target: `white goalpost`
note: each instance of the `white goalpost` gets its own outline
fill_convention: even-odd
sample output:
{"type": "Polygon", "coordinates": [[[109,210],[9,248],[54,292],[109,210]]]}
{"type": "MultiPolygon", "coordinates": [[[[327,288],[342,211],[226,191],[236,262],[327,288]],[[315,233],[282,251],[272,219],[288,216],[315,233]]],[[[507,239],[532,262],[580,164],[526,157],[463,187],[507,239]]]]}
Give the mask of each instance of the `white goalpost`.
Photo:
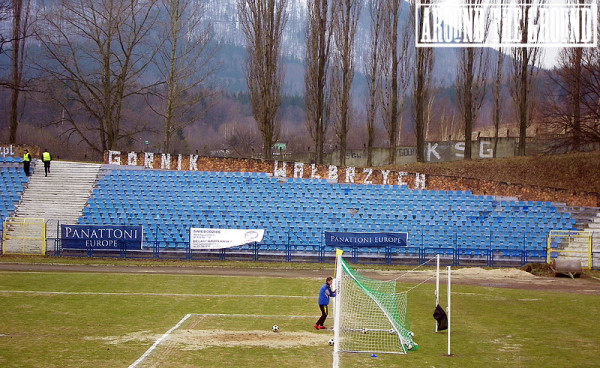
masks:
{"type": "MultiPolygon", "coordinates": [[[[451,325],[451,314],[450,310],[451,306],[451,267],[447,265],[447,304],[446,313],[448,326],[447,331],[447,355],[451,355],[450,343],[451,339],[450,337],[451,325]]],[[[439,297],[440,275],[440,258],[438,254],[436,257],[436,279],[435,302],[435,307],[439,306],[439,297]]],[[[435,327],[435,332],[438,333],[438,324],[436,320],[435,327]]]]}

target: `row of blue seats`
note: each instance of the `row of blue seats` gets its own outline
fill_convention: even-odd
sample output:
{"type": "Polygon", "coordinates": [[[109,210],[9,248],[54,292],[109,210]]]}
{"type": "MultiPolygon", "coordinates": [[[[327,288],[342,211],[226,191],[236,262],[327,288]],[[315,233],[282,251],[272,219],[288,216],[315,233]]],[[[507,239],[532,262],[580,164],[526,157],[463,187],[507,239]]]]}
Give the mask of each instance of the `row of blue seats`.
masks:
{"type": "Polygon", "coordinates": [[[107,202],[89,201],[94,207],[89,207],[83,212],[93,214],[100,214],[127,213],[136,212],[146,214],[168,214],[172,213],[178,216],[183,215],[198,217],[209,215],[220,216],[228,216],[240,218],[271,217],[304,217],[309,218],[316,215],[330,215],[335,214],[334,218],[340,218],[357,221],[374,220],[415,220],[435,224],[454,224],[462,222],[477,223],[488,223],[492,226],[500,226],[504,224],[512,225],[521,223],[534,224],[542,220],[548,222],[571,222],[575,221],[567,214],[560,214],[556,215],[547,213],[533,214],[528,216],[504,214],[494,214],[490,216],[473,216],[468,213],[452,213],[440,211],[433,213],[414,211],[370,211],[366,208],[350,212],[346,208],[332,207],[325,208],[296,206],[289,208],[284,206],[256,207],[249,203],[243,206],[235,206],[228,208],[218,205],[214,206],[206,205],[183,205],[156,203],[136,203],[126,202],[121,205],[117,202],[107,202]]]}
{"type": "Polygon", "coordinates": [[[297,203],[294,199],[300,193],[307,203],[314,204],[338,202],[342,198],[346,206],[358,205],[363,206],[375,205],[392,207],[413,205],[430,208],[431,206],[461,210],[465,208],[475,208],[481,211],[494,212],[528,213],[545,212],[554,212],[552,207],[541,205],[525,209],[526,205],[512,206],[494,206],[491,200],[482,199],[467,201],[448,198],[437,200],[415,198],[409,199],[402,197],[388,199],[376,196],[369,200],[353,197],[324,196],[328,193],[317,193],[318,195],[311,196],[306,193],[292,192],[283,190],[267,192],[260,194],[250,191],[222,190],[209,190],[205,188],[201,190],[177,189],[170,188],[163,191],[158,189],[146,188],[145,190],[113,189],[103,187],[101,192],[98,187],[92,193],[98,200],[113,201],[125,199],[154,202],[164,202],[170,197],[175,196],[182,199],[188,199],[201,198],[207,195],[211,195],[215,201],[219,200],[228,201],[245,198],[249,196],[261,199],[271,199],[279,203],[297,203]],[[273,193],[283,194],[281,198],[272,198],[273,193]],[[381,200],[386,201],[381,204],[381,200]]]}
{"type": "Polygon", "coordinates": [[[23,162],[23,158],[18,156],[0,156],[0,163],[21,163],[23,162]]]}
{"type": "MultiPolygon", "coordinates": [[[[163,189],[152,188],[138,189],[128,189],[120,184],[118,189],[103,187],[102,191],[96,189],[93,194],[100,199],[114,199],[118,197],[129,199],[160,201],[175,195],[183,200],[197,198],[209,194],[224,200],[239,200],[251,195],[256,198],[261,199],[272,198],[273,191],[260,192],[236,190],[231,188],[218,190],[205,188],[179,188],[173,185],[163,189]]],[[[500,205],[488,198],[484,198],[468,200],[457,200],[450,197],[437,200],[416,197],[414,198],[398,197],[389,199],[379,205],[394,206],[429,207],[434,204],[441,207],[451,207],[457,209],[474,209],[482,211],[520,213],[526,214],[532,212],[555,212],[551,205],[540,203],[532,205],[527,202],[517,203],[513,205],[500,205]]],[[[300,193],[310,203],[314,199],[317,203],[326,202],[331,202],[340,198],[322,193],[315,192],[313,197],[308,193],[300,193]]],[[[280,188],[278,192],[286,195],[276,199],[281,203],[293,203],[299,192],[290,191],[280,188]]],[[[374,201],[358,197],[348,197],[349,203],[364,206],[375,205],[374,201]]],[[[382,199],[373,192],[372,199],[382,199]]]]}
{"type": "Polygon", "coordinates": [[[110,178],[110,182],[115,183],[121,182],[124,184],[131,183],[135,185],[142,183],[147,183],[151,185],[158,185],[162,184],[168,186],[181,182],[188,183],[202,183],[202,178],[211,178],[217,180],[212,182],[220,186],[231,182],[247,183],[252,183],[256,182],[269,183],[279,186],[295,186],[308,188],[312,186],[318,186],[324,189],[335,189],[339,188],[349,191],[387,191],[391,192],[406,191],[414,195],[432,196],[432,197],[449,195],[454,196],[471,196],[471,191],[441,191],[437,190],[425,191],[414,191],[409,189],[405,186],[389,185],[364,185],[344,183],[338,183],[330,184],[324,179],[299,179],[269,177],[265,173],[241,172],[174,171],[160,170],[149,171],[139,170],[121,170],[118,173],[113,171],[109,174],[105,175],[104,178],[110,178]],[[160,181],[161,178],[166,180],[160,181]],[[189,181],[181,181],[185,179],[189,181]]]}
{"type": "MultiPolygon", "coordinates": [[[[343,224],[361,226],[365,224],[377,224],[411,226],[432,226],[437,231],[452,227],[477,229],[477,232],[498,229],[510,229],[514,231],[519,229],[526,228],[532,231],[543,231],[536,219],[528,219],[521,221],[513,219],[501,222],[488,221],[484,222],[474,221],[463,218],[446,219],[442,218],[435,219],[416,217],[389,216],[385,214],[378,215],[366,218],[339,215],[327,216],[316,219],[314,214],[300,214],[292,212],[266,213],[260,214],[251,212],[236,215],[219,212],[199,212],[148,210],[136,210],[129,207],[129,211],[123,210],[117,210],[102,212],[96,209],[87,209],[83,211],[84,216],[92,217],[96,219],[124,219],[151,220],[155,219],[166,220],[179,220],[183,223],[194,223],[202,220],[254,223],[281,223],[298,222],[303,224],[307,227],[316,227],[320,225],[329,225],[343,224]]],[[[574,218],[557,218],[546,221],[549,226],[559,226],[571,229],[574,225],[574,218]]]]}
{"type": "Polygon", "coordinates": [[[245,222],[264,222],[299,221],[307,223],[309,227],[314,227],[320,223],[334,224],[341,223],[352,225],[359,225],[369,222],[385,224],[397,224],[427,226],[434,226],[438,229],[453,226],[463,227],[468,226],[481,230],[498,229],[506,229],[533,228],[533,231],[543,228],[537,226],[541,220],[552,226],[558,226],[570,229],[575,225],[575,219],[562,215],[558,217],[508,218],[492,218],[482,219],[460,216],[448,217],[442,216],[435,218],[427,216],[412,216],[383,213],[379,213],[366,216],[342,214],[328,211],[299,213],[295,211],[284,211],[264,212],[256,211],[238,212],[186,210],[164,207],[160,208],[125,206],[121,208],[110,206],[103,210],[96,208],[87,208],[83,210],[83,215],[101,219],[122,218],[153,219],[157,217],[161,219],[180,219],[185,222],[192,223],[198,219],[209,218],[228,219],[228,221],[245,222]],[[321,215],[317,220],[317,215],[321,215]]]}

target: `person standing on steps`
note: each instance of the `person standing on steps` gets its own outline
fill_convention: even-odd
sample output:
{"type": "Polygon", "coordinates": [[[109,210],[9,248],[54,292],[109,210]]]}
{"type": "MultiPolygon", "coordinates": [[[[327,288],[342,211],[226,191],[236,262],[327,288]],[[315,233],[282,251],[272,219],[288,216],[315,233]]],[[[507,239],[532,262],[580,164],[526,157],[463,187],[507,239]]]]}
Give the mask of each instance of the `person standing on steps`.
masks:
{"type": "Polygon", "coordinates": [[[25,153],[23,159],[23,168],[26,176],[30,176],[30,170],[31,158],[32,160],[31,155],[27,149],[25,149],[25,153]]]}
{"type": "Polygon", "coordinates": [[[42,154],[42,160],[44,164],[45,174],[46,178],[47,177],[49,172],[50,172],[50,164],[52,159],[50,154],[46,148],[42,154]]]}

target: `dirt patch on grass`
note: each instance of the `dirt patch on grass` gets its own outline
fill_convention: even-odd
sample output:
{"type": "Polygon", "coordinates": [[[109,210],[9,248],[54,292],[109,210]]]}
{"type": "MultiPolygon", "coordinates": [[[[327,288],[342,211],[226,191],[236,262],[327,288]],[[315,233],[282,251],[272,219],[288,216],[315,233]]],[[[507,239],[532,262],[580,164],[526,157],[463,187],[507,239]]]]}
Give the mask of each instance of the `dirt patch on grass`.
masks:
{"type": "Polygon", "coordinates": [[[555,275],[555,273],[550,264],[546,263],[529,263],[525,265],[520,269],[522,270],[533,275],[538,276],[550,277],[555,275]]]}
{"type": "MultiPolygon", "coordinates": [[[[172,332],[160,345],[178,346],[181,350],[199,350],[211,347],[264,347],[278,349],[284,349],[311,346],[319,346],[326,345],[328,341],[332,336],[325,333],[295,332],[277,332],[254,330],[241,331],[209,330],[182,329],[172,332]]],[[[139,331],[120,336],[92,337],[86,338],[89,340],[100,340],[112,345],[118,345],[129,342],[135,342],[148,343],[158,340],[162,335],[149,333],[148,331],[139,331]]]]}
{"type": "Polygon", "coordinates": [[[179,345],[185,350],[195,350],[202,349],[214,346],[219,347],[264,347],[280,349],[296,348],[300,347],[324,345],[331,336],[319,333],[301,332],[271,332],[255,330],[244,331],[202,330],[182,330],[169,336],[170,341],[179,345]]]}

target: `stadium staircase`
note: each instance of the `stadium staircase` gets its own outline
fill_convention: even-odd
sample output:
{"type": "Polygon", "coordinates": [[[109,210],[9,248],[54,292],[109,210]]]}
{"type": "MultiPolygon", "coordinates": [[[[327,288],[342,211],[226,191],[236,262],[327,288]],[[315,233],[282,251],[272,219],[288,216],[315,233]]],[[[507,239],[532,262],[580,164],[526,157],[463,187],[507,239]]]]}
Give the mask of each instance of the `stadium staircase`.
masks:
{"type": "MultiPolygon", "coordinates": [[[[101,165],[97,164],[61,161],[51,161],[51,172],[45,177],[42,161],[34,160],[33,172],[12,216],[17,219],[32,218],[43,218],[46,224],[46,239],[52,239],[57,237],[57,223],[66,224],[76,224],[89,198],[96,180],[101,165]]],[[[15,239],[8,239],[4,246],[8,249],[14,248],[12,242],[20,242],[15,239]]],[[[25,249],[29,248],[26,240],[25,249]]],[[[9,238],[13,237],[9,230],[9,238]]]]}
{"type": "MultiPolygon", "coordinates": [[[[588,231],[592,233],[592,250],[596,250],[600,249],[600,209],[596,208],[596,215],[592,217],[584,230],[588,231]]],[[[600,264],[600,253],[596,253],[593,257],[593,263],[594,269],[597,269],[600,264]]]]}
{"type": "MultiPolygon", "coordinates": [[[[563,203],[552,203],[558,212],[568,214],[575,220],[575,228],[579,231],[586,231],[591,233],[592,237],[592,250],[600,249],[600,208],[594,207],[569,206],[563,203]]],[[[586,253],[589,245],[587,239],[583,238],[576,238],[571,241],[569,249],[574,252],[567,258],[572,259],[580,260],[583,268],[589,268],[588,259],[586,253]]],[[[593,254],[592,265],[596,269],[600,264],[600,253],[593,254]]]]}

